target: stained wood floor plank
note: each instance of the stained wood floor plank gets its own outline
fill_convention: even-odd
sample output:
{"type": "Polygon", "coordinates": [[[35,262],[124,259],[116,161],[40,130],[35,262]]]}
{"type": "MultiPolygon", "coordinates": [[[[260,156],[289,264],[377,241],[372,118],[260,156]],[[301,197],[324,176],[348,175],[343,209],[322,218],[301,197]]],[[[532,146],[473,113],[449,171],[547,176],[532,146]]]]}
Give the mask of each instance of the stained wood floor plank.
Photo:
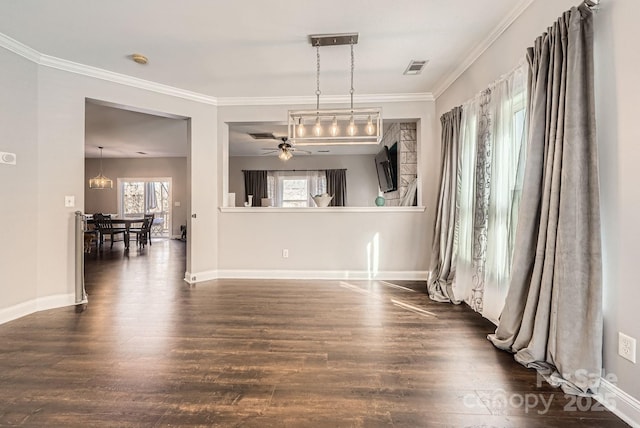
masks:
{"type": "Polygon", "coordinates": [[[544,383],[538,385],[536,374],[516,363],[510,355],[494,348],[485,338],[494,326],[464,305],[437,304],[428,299],[423,282],[248,280],[217,280],[191,286],[183,282],[185,251],[183,242],[160,240],[142,250],[132,250],[128,256],[118,249],[87,255],[86,279],[90,302],[85,313],[66,308],[37,313],[0,326],[0,426],[131,427],[180,426],[235,427],[551,427],[626,427],[621,420],[591,402],[588,409],[572,411],[572,399],[544,383]]]}

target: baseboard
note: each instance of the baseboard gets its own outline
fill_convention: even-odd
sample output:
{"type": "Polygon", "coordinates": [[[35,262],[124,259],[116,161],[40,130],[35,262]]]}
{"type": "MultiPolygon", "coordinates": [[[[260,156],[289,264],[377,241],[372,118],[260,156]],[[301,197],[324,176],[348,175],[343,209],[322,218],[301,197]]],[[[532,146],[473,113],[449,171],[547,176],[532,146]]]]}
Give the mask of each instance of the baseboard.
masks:
{"type": "Polygon", "coordinates": [[[209,271],[195,272],[185,272],[184,281],[190,284],[193,284],[206,281],[218,279],[218,271],[214,270],[209,271]]]}
{"type": "Polygon", "coordinates": [[[75,294],[71,293],[69,294],[62,294],[42,297],[34,299],[11,306],[7,308],[0,309],[0,324],[2,324],[39,311],[74,305],[75,303],[75,294]]]}
{"type": "Polygon", "coordinates": [[[599,391],[596,399],[601,403],[609,410],[631,426],[636,428],[640,428],[640,401],[625,392],[613,384],[602,378],[599,391]]]}
{"type": "Polygon", "coordinates": [[[375,279],[380,280],[412,280],[425,281],[428,275],[427,271],[388,271],[378,272],[374,274],[367,271],[351,271],[297,270],[224,270],[208,271],[194,273],[186,272],[184,281],[194,283],[217,279],[282,279],[321,280],[371,280],[375,279]]]}

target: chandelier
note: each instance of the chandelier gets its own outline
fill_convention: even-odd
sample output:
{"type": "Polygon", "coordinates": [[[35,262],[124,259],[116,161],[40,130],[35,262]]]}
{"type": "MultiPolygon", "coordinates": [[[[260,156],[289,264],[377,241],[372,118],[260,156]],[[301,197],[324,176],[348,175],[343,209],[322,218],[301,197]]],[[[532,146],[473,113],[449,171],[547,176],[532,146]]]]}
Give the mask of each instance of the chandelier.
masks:
{"type": "Polygon", "coordinates": [[[89,187],[93,189],[100,189],[113,188],[113,181],[102,174],[102,153],[104,147],[100,146],[100,171],[99,175],[95,177],[90,179],[89,183],[89,187]]]}
{"type": "Polygon", "coordinates": [[[353,102],[354,90],[354,46],[358,40],[358,33],[315,35],[309,36],[310,43],[316,48],[317,67],[316,90],[316,110],[300,110],[288,112],[288,139],[292,144],[301,145],[377,144],[382,140],[382,125],[381,108],[354,108],[353,102]],[[349,44],[351,54],[350,83],[350,109],[320,109],[320,46],[334,46],[349,44]]]}

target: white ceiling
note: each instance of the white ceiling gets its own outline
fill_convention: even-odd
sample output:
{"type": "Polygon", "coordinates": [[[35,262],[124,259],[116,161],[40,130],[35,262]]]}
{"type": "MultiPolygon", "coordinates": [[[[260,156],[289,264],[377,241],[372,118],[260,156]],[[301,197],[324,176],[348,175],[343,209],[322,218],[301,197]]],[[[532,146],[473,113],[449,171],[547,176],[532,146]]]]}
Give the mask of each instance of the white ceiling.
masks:
{"type": "MultiPolygon", "coordinates": [[[[355,48],[355,95],[439,93],[471,58],[531,0],[325,0],[318,2],[299,0],[184,0],[109,0],[2,0],[0,4],[0,32],[46,55],[222,99],[236,97],[263,97],[314,96],[316,83],[316,53],[307,40],[309,34],[359,32],[359,41],[355,48]],[[410,60],[429,60],[421,75],[407,76],[402,75],[410,60]],[[129,58],[132,53],[142,53],[150,59],[147,65],[136,64],[129,58]]],[[[186,151],[186,146],[171,151],[168,137],[179,128],[174,119],[160,118],[133,112],[115,112],[103,106],[90,106],[87,111],[87,154],[95,156],[98,144],[112,149],[114,157],[139,151],[156,152],[162,156],[177,156],[186,151]],[[140,134],[141,129],[157,130],[150,146],[135,138],[136,133],[108,132],[120,126],[140,134]]],[[[349,88],[349,46],[321,47],[321,95],[347,95],[349,88]]],[[[232,141],[231,153],[246,153],[250,146],[244,137],[232,141]]],[[[261,132],[269,131],[264,123],[261,132]]]]}

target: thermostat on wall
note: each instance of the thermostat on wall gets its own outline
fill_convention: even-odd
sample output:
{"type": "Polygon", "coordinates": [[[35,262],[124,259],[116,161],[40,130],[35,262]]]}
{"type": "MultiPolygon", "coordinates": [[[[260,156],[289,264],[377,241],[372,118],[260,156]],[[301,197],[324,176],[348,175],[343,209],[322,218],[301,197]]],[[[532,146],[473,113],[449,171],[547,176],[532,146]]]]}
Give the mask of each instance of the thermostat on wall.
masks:
{"type": "Polygon", "coordinates": [[[4,152],[0,152],[0,164],[3,164],[16,165],[16,154],[12,153],[4,152]]]}

